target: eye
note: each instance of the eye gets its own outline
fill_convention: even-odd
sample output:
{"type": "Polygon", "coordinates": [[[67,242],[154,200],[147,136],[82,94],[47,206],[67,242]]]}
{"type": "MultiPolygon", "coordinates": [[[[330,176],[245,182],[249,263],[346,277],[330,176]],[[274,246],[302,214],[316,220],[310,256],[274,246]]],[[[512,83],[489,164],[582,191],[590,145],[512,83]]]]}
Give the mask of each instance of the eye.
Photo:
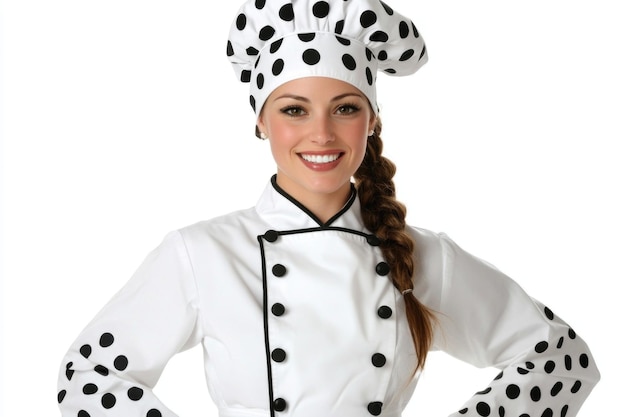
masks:
{"type": "Polygon", "coordinates": [[[280,111],[288,116],[295,117],[301,116],[305,113],[304,109],[298,106],[287,106],[289,107],[282,108],[280,111]]]}
{"type": "Polygon", "coordinates": [[[337,113],[341,114],[346,115],[352,114],[358,112],[360,109],[360,107],[354,104],[342,104],[344,105],[340,105],[337,109],[337,113]]]}

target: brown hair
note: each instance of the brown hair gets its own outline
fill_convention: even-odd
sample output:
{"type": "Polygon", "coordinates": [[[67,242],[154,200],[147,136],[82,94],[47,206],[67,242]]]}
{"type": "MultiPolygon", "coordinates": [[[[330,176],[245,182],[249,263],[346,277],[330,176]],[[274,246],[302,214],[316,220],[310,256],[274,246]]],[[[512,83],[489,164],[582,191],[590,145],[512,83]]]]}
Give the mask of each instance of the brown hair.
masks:
{"type": "Polygon", "coordinates": [[[406,313],[417,357],[416,371],[423,368],[433,337],[433,325],[435,317],[431,311],[421,303],[413,294],[414,254],[414,241],[406,231],[406,207],[396,199],[393,178],[397,169],[390,160],[382,156],[383,144],[380,135],[382,124],[378,117],[373,135],[369,137],[364,160],[354,175],[361,205],[361,213],[366,227],[381,240],[380,248],[386,261],[390,267],[390,273],[394,286],[405,295],[406,313]]]}

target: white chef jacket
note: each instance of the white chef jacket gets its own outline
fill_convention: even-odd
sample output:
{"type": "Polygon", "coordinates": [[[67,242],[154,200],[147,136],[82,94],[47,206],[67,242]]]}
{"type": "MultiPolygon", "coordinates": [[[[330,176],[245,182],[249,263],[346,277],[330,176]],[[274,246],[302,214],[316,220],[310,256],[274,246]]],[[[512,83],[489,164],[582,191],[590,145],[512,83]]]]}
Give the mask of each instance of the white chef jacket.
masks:
{"type": "MultiPolygon", "coordinates": [[[[221,417],[399,417],[414,391],[416,357],[405,314],[403,297],[393,285],[376,237],[363,225],[356,191],[340,212],[325,224],[278,187],[273,177],[255,207],[198,223],[170,233],[148,257],[123,289],[97,315],[74,342],[63,361],[59,377],[58,400],[63,417],[115,416],[144,417],[176,416],[151,392],[170,357],[201,342],[204,352],[208,388],[221,417]]],[[[407,228],[415,242],[415,296],[438,315],[434,347],[475,366],[501,368],[499,375],[451,416],[574,416],[600,376],[585,342],[549,309],[527,295],[516,283],[490,265],[466,253],[445,235],[416,228],[407,228]]]]}

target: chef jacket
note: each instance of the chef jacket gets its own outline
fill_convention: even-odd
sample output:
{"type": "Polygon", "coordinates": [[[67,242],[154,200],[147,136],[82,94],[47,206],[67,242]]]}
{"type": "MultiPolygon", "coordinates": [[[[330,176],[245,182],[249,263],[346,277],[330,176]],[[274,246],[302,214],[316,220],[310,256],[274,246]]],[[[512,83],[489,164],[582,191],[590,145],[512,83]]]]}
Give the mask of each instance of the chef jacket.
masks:
{"type": "MultiPolygon", "coordinates": [[[[168,234],[158,248],[151,252],[131,279],[96,316],[74,342],[63,361],[59,377],[58,401],[63,417],[153,417],[176,416],[151,392],[170,357],[201,342],[204,351],[207,385],[221,417],[399,417],[413,393],[417,379],[415,351],[405,313],[404,298],[394,286],[377,238],[364,226],[355,187],[347,204],[325,224],[278,186],[274,176],[255,207],[191,225],[168,234]]],[[[494,380],[450,416],[574,416],[600,376],[584,341],[548,308],[528,296],[515,282],[488,264],[462,250],[448,236],[413,227],[406,228],[415,241],[415,296],[437,314],[433,348],[480,367],[495,367],[501,370],[494,380]]]]}

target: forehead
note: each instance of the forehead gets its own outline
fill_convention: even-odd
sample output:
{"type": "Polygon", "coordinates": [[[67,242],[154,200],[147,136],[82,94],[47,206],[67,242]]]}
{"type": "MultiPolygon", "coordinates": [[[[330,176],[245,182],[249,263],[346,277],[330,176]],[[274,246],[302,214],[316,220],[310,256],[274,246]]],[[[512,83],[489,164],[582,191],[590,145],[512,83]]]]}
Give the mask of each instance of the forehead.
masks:
{"type": "Polygon", "coordinates": [[[284,95],[295,95],[311,99],[317,98],[324,99],[331,99],[345,94],[356,95],[366,100],[365,95],[357,88],[351,84],[335,78],[310,76],[301,78],[294,79],[282,84],[273,91],[270,95],[270,100],[275,99],[284,95]]]}

